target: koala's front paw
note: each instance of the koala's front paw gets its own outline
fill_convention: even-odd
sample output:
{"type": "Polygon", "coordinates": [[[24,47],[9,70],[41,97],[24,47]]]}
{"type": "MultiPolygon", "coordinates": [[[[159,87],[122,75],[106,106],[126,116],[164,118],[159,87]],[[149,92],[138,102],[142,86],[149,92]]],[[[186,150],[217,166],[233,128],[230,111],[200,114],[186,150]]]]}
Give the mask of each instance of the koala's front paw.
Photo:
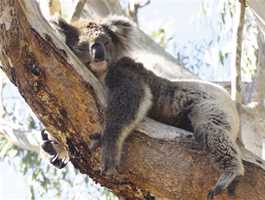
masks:
{"type": "Polygon", "coordinates": [[[119,152],[117,147],[114,146],[116,145],[105,144],[105,146],[103,142],[102,148],[101,161],[101,165],[102,173],[108,176],[113,176],[118,174],[118,169],[120,162],[120,155],[121,153],[119,152]]]}
{"type": "Polygon", "coordinates": [[[51,164],[60,169],[66,166],[70,159],[67,151],[64,145],[58,142],[55,138],[48,134],[49,133],[45,130],[42,130],[41,133],[42,139],[43,141],[41,145],[42,151],[41,153],[44,155],[47,155],[44,157],[48,157],[51,164]]]}

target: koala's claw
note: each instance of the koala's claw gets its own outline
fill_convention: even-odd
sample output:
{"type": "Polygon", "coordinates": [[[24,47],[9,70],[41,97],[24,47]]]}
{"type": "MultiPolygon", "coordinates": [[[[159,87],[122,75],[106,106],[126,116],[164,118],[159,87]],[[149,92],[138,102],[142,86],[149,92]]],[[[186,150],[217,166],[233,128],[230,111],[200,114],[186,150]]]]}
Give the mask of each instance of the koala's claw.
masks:
{"type": "Polygon", "coordinates": [[[56,168],[61,169],[65,167],[67,164],[69,162],[64,159],[63,160],[57,156],[59,155],[57,154],[55,155],[51,158],[50,159],[50,163],[56,167],[56,168]]]}
{"type": "Polygon", "coordinates": [[[48,157],[51,164],[57,168],[61,169],[66,166],[70,159],[67,151],[65,146],[57,141],[55,138],[48,134],[49,133],[45,130],[42,130],[41,132],[41,136],[43,141],[41,145],[42,152],[41,153],[47,157],[48,157]]]}
{"type": "Polygon", "coordinates": [[[212,200],[214,197],[215,196],[213,190],[209,191],[207,196],[207,200],[212,200]]]}
{"type": "Polygon", "coordinates": [[[50,140],[48,138],[48,134],[46,130],[47,129],[43,129],[41,132],[41,136],[43,141],[50,140]]]}
{"type": "Polygon", "coordinates": [[[240,181],[241,177],[242,176],[237,176],[227,188],[227,192],[230,197],[235,197],[236,195],[236,189],[240,181]]]}
{"type": "Polygon", "coordinates": [[[214,199],[215,196],[219,194],[223,191],[223,187],[222,186],[218,186],[208,192],[207,200],[211,200],[214,199]]]}

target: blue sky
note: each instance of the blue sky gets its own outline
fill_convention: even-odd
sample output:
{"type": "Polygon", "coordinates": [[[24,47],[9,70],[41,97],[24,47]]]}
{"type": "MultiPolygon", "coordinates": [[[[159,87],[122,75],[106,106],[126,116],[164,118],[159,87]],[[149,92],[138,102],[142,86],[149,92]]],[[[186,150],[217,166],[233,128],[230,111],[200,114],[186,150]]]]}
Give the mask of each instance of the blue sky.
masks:
{"type": "Polygon", "coordinates": [[[166,29],[167,34],[178,36],[174,38],[177,43],[185,43],[189,40],[196,38],[202,37],[206,34],[203,30],[194,24],[194,19],[198,14],[200,8],[201,0],[163,0],[165,1],[157,0],[152,0],[151,4],[140,10],[140,24],[143,29],[147,32],[151,32],[157,30],[162,27],[166,29]]]}

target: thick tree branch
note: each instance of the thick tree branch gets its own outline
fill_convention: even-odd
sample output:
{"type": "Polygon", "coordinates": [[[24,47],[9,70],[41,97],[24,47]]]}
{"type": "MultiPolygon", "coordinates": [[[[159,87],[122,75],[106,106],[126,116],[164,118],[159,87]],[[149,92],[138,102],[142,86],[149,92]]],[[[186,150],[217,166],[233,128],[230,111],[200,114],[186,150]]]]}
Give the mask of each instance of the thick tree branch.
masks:
{"type": "MultiPolygon", "coordinates": [[[[149,192],[159,199],[185,199],[204,200],[210,187],[214,184],[219,175],[213,167],[209,164],[209,160],[206,155],[193,152],[174,141],[169,142],[151,138],[137,131],[127,140],[127,150],[124,154],[121,169],[121,175],[111,178],[100,175],[99,151],[91,153],[88,148],[90,141],[89,135],[101,130],[103,121],[101,110],[104,103],[104,97],[100,84],[88,70],[82,65],[65,45],[57,39],[50,27],[40,14],[35,1],[31,0],[18,1],[12,0],[1,0],[0,5],[0,57],[3,63],[5,72],[18,88],[23,97],[46,126],[49,132],[65,144],[69,149],[73,165],[83,173],[87,174],[96,181],[109,188],[119,196],[123,196],[127,199],[143,199],[149,192]]],[[[265,199],[265,177],[264,162],[257,158],[253,160],[254,155],[250,154],[250,158],[246,157],[246,174],[238,186],[236,200],[254,200],[265,199]]],[[[150,51],[175,67],[178,77],[191,77],[190,73],[186,72],[178,66],[161,50],[154,50],[149,46],[146,52],[150,51]]],[[[152,132],[148,127],[150,122],[143,122],[143,126],[138,129],[147,133],[152,132]]],[[[159,129],[153,129],[161,134],[167,131],[158,124],[159,129]]],[[[225,200],[229,197],[224,193],[215,200],[225,200]]],[[[173,134],[183,135],[172,127],[173,134]]],[[[135,41],[143,42],[139,36],[135,41]]],[[[151,41],[145,40],[144,46],[151,41]]]]}

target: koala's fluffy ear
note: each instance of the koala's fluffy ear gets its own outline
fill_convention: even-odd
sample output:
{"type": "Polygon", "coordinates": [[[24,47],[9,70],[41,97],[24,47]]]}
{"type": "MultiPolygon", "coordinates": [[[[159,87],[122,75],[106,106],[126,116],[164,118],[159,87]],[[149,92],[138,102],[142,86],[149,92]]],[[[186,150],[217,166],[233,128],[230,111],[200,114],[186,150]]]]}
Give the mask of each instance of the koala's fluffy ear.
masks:
{"type": "Polygon", "coordinates": [[[65,42],[70,48],[72,47],[78,42],[79,38],[79,32],[77,28],[73,26],[68,23],[63,19],[61,18],[59,18],[55,20],[52,20],[52,24],[55,26],[56,30],[63,34],[65,37],[65,42]]]}
{"type": "Polygon", "coordinates": [[[134,22],[133,22],[127,18],[122,16],[110,16],[103,20],[101,24],[101,25],[109,32],[112,39],[123,40],[128,38],[131,33],[131,31],[133,31],[135,26],[136,26],[134,22]]]}

